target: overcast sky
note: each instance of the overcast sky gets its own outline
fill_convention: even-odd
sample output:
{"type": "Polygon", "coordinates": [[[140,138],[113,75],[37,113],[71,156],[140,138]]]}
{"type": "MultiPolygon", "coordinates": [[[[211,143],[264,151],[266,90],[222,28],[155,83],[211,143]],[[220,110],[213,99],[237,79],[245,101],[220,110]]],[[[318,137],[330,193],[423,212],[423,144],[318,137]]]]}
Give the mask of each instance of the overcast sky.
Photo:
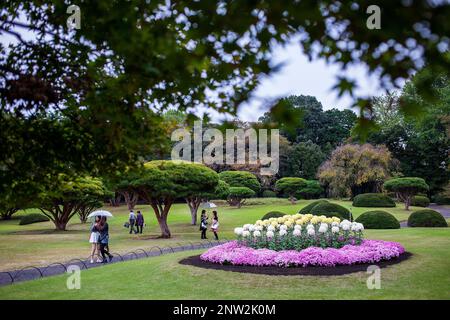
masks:
{"type": "MultiPolygon", "coordinates": [[[[337,108],[340,109],[349,108],[352,104],[352,100],[349,96],[344,96],[339,99],[335,91],[330,89],[336,84],[336,76],[342,73],[337,65],[331,65],[327,64],[322,60],[309,61],[307,57],[301,53],[299,43],[293,43],[285,47],[279,47],[275,49],[274,63],[284,62],[284,67],[277,73],[265,78],[255,93],[255,97],[245,104],[241,106],[239,113],[239,118],[246,121],[254,121],[266,111],[263,107],[264,105],[264,99],[268,99],[290,95],[308,95],[315,96],[322,104],[325,109],[337,108]]],[[[385,92],[379,87],[379,82],[376,76],[369,76],[364,66],[360,65],[349,69],[345,74],[349,76],[355,80],[359,87],[355,92],[359,95],[371,96],[383,94],[385,92]]],[[[217,120],[224,117],[211,111],[210,113],[213,119],[217,120]]]]}

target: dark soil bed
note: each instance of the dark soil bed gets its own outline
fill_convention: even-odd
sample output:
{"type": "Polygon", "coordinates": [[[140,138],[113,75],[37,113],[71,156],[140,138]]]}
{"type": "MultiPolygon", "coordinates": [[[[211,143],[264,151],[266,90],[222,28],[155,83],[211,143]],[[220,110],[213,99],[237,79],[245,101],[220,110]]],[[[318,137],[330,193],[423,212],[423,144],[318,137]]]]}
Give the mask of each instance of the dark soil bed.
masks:
{"type": "Polygon", "coordinates": [[[209,269],[246,273],[270,275],[281,275],[288,276],[293,275],[316,276],[330,276],[343,275],[356,272],[366,272],[369,265],[376,265],[382,268],[399,263],[410,258],[413,255],[407,251],[397,258],[377,263],[349,265],[344,265],[332,267],[290,267],[286,268],[282,267],[266,266],[248,266],[224,265],[207,262],[201,260],[199,255],[189,257],[182,260],[179,263],[183,265],[188,265],[208,269],[209,269]]]}

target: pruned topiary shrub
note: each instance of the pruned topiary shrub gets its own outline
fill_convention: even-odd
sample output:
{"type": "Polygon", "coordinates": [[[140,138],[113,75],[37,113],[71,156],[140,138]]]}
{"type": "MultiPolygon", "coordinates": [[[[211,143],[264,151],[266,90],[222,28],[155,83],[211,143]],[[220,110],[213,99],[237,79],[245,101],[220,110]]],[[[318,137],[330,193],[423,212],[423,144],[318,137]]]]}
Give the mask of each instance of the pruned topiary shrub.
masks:
{"type": "Polygon", "coordinates": [[[409,227],[448,227],[447,223],[445,219],[439,212],[429,209],[422,209],[424,210],[419,210],[412,213],[409,217],[407,223],[409,227]]]}
{"type": "Polygon", "coordinates": [[[305,214],[310,213],[310,212],[314,207],[320,203],[328,203],[328,201],[326,200],[317,200],[312,202],[300,210],[299,211],[298,213],[303,214],[305,214]]]}
{"type": "Polygon", "coordinates": [[[326,202],[322,202],[313,207],[313,208],[310,212],[311,214],[316,215],[324,215],[328,217],[336,216],[337,217],[343,220],[346,219],[352,221],[352,218],[353,219],[349,210],[342,206],[334,203],[326,202]]]}
{"type": "Polygon", "coordinates": [[[262,220],[266,220],[272,218],[277,218],[285,216],[286,214],[282,212],[276,211],[272,211],[267,213],[260,219],[262,220]]]}
{"type": "Polygon", "coordinates": [[[321,197],[324,193],[324,189],[320,185],[319,181],[315,180],[307,180],[306,182],[306,186],[300,189],[298,193],[299,198],[308,199],[317,199],[321,197]]]}
{"type": "Polygon", "coordinates": [[[360,194],[354,197],[352,206],[356,207],[395,207],[396,205],[393,199],[386,195],[381,193],[363,193],[365,194],[360,194]]]}
{"type": "Polygon", "coordinates": [[[229,189],[229,193],[228,198],[227,200],[230,206],[236,206],[239,208],[245,203],[245,199],[248,198],[255,196],[255,192],[251,189],[246,187],[230,187],[229,189]]]}
{"type": "Polygon", "coordinates": [[[363,224],[365,229],[399,229],[400,225],[399,221],[391,214],[385,211],[379,210],[372,211],[368,211],[357,217],[355,221],[363,224]]]}
{"type": "Polygon", "coordinates": [[[417,195],[412,198],[411,204],[412,206],[427,207],[429,206],[430,202],[429,198],[425,196],[417,195]]]}
{"type": "Polygon", "coordinates": [[[275,192],[271,190],[265,190],[264,192],[263,190],[262,197],[265,198],[272,198],[277,197],[277,196],[276,192],[275,192]]]}
{"type": "Polygon", "coordinates": [[[20,225],[26,225],[34,223],[43,222],[49,221],[49,218],[41,214],[37,213],[33,213],[22,216],[19,224],[20,225]]]}

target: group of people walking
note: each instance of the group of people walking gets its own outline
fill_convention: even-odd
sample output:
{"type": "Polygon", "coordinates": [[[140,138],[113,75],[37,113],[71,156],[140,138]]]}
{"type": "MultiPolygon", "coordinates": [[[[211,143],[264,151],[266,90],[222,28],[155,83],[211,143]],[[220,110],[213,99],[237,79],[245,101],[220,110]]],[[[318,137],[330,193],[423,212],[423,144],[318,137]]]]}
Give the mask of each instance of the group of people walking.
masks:
{"type": "Polygon", "coordinates": [[[129,217],[129,221],[128,221],[130,232],[129,230],[129,234],[135,233],[136,234],[140,233],[141,235],[143,232],[144,221],[144,217],[141,212],[142,211],[137,211],[136,215],[133,210],[130,210],[129,217]]]}
{"type": "Polygon", "coordinates": [[[91,233],[89,242],[91,243],[92,249],[91,247],[90,264],[95,262],[100,263],[105,263],[112,260],[114,256],[110,253],[109,246],[109,226],[107,222],[107,218],[103,216],[97,216],[90,229],[91,233]],[[98,259],[94,260],[96,256],[98,259]]]}
{"type": "MultiPolygon", "coordinates": [[[[91,233],[89,241],[91,244],[91,248],[90,263],[105,263],[109,262],[113,259],[113,255],[110,253],[109,246],[109,226],[107,222],[107,218],[104,216],[96,216],[94,221],[91,226],[91,233]]],[[[142,234],[144,223],[144,217],[139,210],[136,215],[132,209],[129,214],[128,225],[129,229],[129,233],[142,234]]],[[[209,218],[205,210],[202,210],[200,227],[201,235],[201,239],[207,239],[206,234],[209,222],[208,221],[209,218]]],[[[216,240],[219,240],[218,234],[219,222],[217,211],[213,211],[213,217],[211,223],[211,230],[213,233],[216,240]]]]}
{"type": "MultiPolygon", "coordinates": [[[[201,239],[207,239],[206,234],[206,232],[208,228],[208,215],[206,214],[206,210],[202,210],[201,217],[200,232],[201,230],[201,239]]],[[[217,211],[213,211],[213,216],[211,226],[211,230],[214,234],[215,240],[219,240],[218,236],[218,232],[219,222],[217,211]]]]}

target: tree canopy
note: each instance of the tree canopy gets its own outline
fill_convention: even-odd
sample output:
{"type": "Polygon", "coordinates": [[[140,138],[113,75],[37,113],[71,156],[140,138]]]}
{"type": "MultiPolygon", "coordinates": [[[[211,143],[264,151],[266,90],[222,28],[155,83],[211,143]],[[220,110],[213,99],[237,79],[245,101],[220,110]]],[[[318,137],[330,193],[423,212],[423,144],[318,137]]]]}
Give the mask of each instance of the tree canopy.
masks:
{"type": "Polygon", "coordinates": [[[217,173],[201,164],[182,161],[162,161],[157,160],[145,163],[140,173],[139,177],[132,182],[133,187],[138,191],[140,197],[150,205],[154,211],[161,230],[161,237],[170,239],[171,235],[167,222],[167,218],[171,207],[176,199],[199,196],[204,193],[213,191],[217,186],[219,179],[217,173]]]}
{"type": "Polygon", "coordinates": [[[306,180],[301,178],[295,177],[285,177],[278,180],[277,181],[275,185],[275,190],[281,194],[283,195],[287,195],[292,203],[295,203],[294,198],[295,195],[299,193],[300,189],[301,189],[307,186],[306,180]]]}
{"type": "Polygon", "coordinates": [[[318,177],[322,184],[326,185],[330,195],[341,197],[354,196],[361,193],[374,192],[379,191],[383,182],[390,177],[393,167],[394,162],[389,151],[383,146],[373,146],[369,144],[360,145],[356,144],[348,144],[337,148],[331,153],[331,158],[324,163],[319,169],[318,177]]]}
{"type": "Polygon", "coordinates": [[[394,178],[386,181],[383,186],[385,189],[391,192],[395,192],[398,196],[405,204],[405,209],[408,210],[412,199],[414,195],[421,192],[425,192],[429,190],[429,186],[427,184],[424,179],[416,177],[405,177],[401,178],[394,178]]]}
{"type": "Polygon", "coordinates": [[[260,184],[258,180],[255,175],[249,172],[245,171],[224,171],[219,173],[220,180],[225,181],[231,187],[246,187],[252,190],[256,193],[260,191],[260,184]]]}
{"type": "Polygon", "coordinates": [[[86,210],[86,207],[91,207],[93,202],[97,202],[102,200],[108,192],[100,179],[87,176],[71,176],[64,174],[59,174],[54,180],[43,188],[36,199],[34,199],[36,205],[42,212],[46,216],[54,223],[57,230],[66,230],[66,226],[70,219],[81,210],[86,210]]]}

